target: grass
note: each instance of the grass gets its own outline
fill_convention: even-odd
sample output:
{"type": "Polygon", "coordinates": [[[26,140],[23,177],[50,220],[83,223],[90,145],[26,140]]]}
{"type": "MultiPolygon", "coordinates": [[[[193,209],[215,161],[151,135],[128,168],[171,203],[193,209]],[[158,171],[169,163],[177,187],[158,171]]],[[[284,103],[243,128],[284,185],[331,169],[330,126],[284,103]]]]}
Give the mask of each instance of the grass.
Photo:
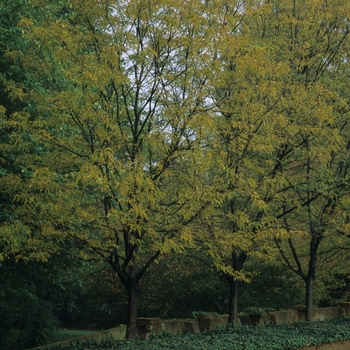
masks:
{"type": "Polygon", "coordinates": [[[54,343],[72,339],[82,336],[86,336],[97,331],[92,330],[85,330],[63,329],[59,329],[54,331],[50,340],[50,343],[54,343]]]}

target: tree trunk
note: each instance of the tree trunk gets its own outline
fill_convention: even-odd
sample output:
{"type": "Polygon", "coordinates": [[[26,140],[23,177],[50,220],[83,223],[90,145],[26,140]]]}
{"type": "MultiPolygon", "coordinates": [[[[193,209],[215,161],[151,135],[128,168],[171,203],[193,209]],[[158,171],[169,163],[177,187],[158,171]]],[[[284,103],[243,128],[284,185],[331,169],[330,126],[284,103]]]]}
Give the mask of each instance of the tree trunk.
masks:
{"type": "Polygon", "coordinates": [[[155,252],[141,268],[137,268],[134,255],[137,247],[130,245],[126,247],[128,259],[122,261],[118,254],[111,254],[110,258],[108,262],[112,267],[118,277],[126,289],[128,297],[127,312],[127,322],[126,339],[136,339],[137,321],[137,313],[138,299],[141,291],[140,288],[140,281],[143,276],[149,267],[160,255],[160,251],[155,252]]]}
{"type": "Polygon", "coordinates": [[[318,248],[322,238],[322,234],[317,234],[317,232],[312,232],[312,237],[310,241],[309,256],[308,272],[305,277],[306,291],[306,298],[305,300],[306,304],[305,321],[312,321],[313,311],[313,284],[316,277],[316,268],[317,254],[318,248]]]}
{"type": "Polygon", "coordinates": [[[238,320],[238,294],[239,282],[232,276],[227,276],[227,278],[229,282],[230,287],[229,302],[229,322],[237,322],[238,320]]]}
{"type": "MultiPolygon", "coordinates": [[[[228,281],[230,286],[229,303],[229,322],[238,322],[238,292],[239,282],[234,276],[230,275],[225,275],[228,281]]],[[[239,254],[234,250],[231,257],[232,259],[232,267],[234,271],[240,272],[242,269],[245,262],[247,258],[247,253],[242,250],[239,254]]]]}
{"type": "Polygon", "coordinates": [[[136,337],[137,315],[137,308],[138,298],[140,294],[139,280],[135,279],[131,279],[133,280],[130,280],[127,289],[128,296],[127,317],[127,325],[126,338],[129,339],[135,339],[136,337]]]}
{"type": "MultiPolygon", "coordinates": [[[[306,289],[305,302],[306,306],[305,315],[305,321],[312,321],[313,311],[313,284],[316,277],[316,270],[317,254],[319,246],[323,237],[323,231],[318,231],[311,227],[311,237],[309,245],[309,258],[307,274],[304,273],[301,262],[299,258],[294,245],[291,237],[288,238],[288,243],[292,253],[297,268],[294,268],[284,253],[277,239],[274,240],[281,254],[283,259],[291,270],[302,278],[305,283],[306,289]]],[[[288,230],[288,225],[286,225],[286,226],[288,230]]]]}
{"type": "Polygon", "coordinates": [[[313,282],[314,280],[312,274],[309,273],[306,277],[305,279],[306,289],[306,298],[305,300],[306,304],[305,319],[306,321],[310,321],[312,320],[313,312],[313,282]]]}

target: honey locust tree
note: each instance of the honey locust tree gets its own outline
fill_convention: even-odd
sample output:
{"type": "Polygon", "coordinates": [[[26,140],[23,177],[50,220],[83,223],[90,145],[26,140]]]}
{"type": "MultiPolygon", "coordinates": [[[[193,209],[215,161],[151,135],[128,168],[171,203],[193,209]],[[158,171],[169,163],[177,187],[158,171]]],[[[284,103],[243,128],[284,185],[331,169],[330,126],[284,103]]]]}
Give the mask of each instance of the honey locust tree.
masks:
{"type": "Polygon", "coordinates": [[[252,17],[257,15],[257,8],[247,4],[243,7],[239,0],[222,10],[221,16],[223,24],[218,31],[220,39],[215,47],[218,59],[215,63],[216,79],[213,83],[212,98],[216,106],[215,133],[210,149],[212,156],[211,181],[219,189],[220,199],[208,220],[204,222],[203,243],[214,264],[225,276],[229,284],[229,321],[237,321],[238,313],[237,309],[239,280],[245,280],[248,276],[243,269],[249,254],[259,254],[265,244],[268,223],[274,220],[273,210],[269,210],[269,202],[271,201],[269,180],[274,177],[275,153],[282,140],[277,131],[283,126],[284,120],[278,112],[277,106],[281,102],[284,84],[282,78],[288,69],[285,63],[274,61],[274,44],[256,36],[254,31],[250,30],[252,17]],[[212,239],[212,243],[208,244],[205,239],[208,234],[212,239]]]}
{"type": "MultiPolygon", "coordinates": [[[[306,232],[310,239],[309,264],[305,273],[301,269],[301,262],[296,260],[298,268],[293,268],[303,279],[306,285],[306,318],[310,319],[312,304],[312,284],[315,277],[315,262],[320,241],[334,230],[334,224],[344,212],[344,207],[338,208],[348,191],[347,158],[343,153],[347,146],[348,132],[347,122],[348,102],[340,92],[344,75],[341,68],[347,65],[348,35],[348,6],[341,1],[329,6],[322,1],[275,1],[257,2],[248,2],[239,10],[238,3],[226,8],[221,35],[226,39],[218,42],[218,76],[215,82],[213,99],[217,108],[216,141],[212,150],[215,155],[215,174],[224,199],[207,225],[215,243],[207,248],[215,263],[230,281],[230,319],[234,320],[237,316],[237,301],[238,279],[245,277],[240,273],[250,251],[255,251],[265,237],[269,237],[274,231],[278,233],[280,239],[292,229],[298,235],[306,232]]],[[[295,247],[291,245],[293,255],[296,259],[295,247]]]]}
{"type": "MultiPolygon", "coordinates": [[[[128,297],[127,336],[132,339],[136,334],[137,301],[140,293],[140,280],[151,264],[166,252],[183,250],[193,239],[189,226],[210,203],[212,195],[209,186],[199,183],[198,176],[206,166],[206,159],[201,147],[210,125],[210,109],[206,82],[210,77],[211,54],[209,50],[211,33],[202,3],[198,1],[182,3],[178,1],[63,1],[58,2],[35,0],[31,3],[42,19],[23,18],[21,27],[30,46],[28,51],[13,53],[39,82],[35,88],[19,91],[23,98],[30,102],[34,112],[17,115],[7,123],[16,129],[11,135],[12,147],[23,150],[23,156],[19,159],[29,176],[25,179],[14,176],[7,179],[7,186],[22,204],[18,211],[21,216],[21,223],[32,246],[44,254],[56,249],[56,242],[63,239],[72,239],[82,258],[102,260],[110,265],[125,287],[128,297]],[[25,154],[27,144],[35,144],[42,152],[35,157],[25,154]]],[[[7,227],[8,241],[16,227],[7,227]]]]}
{"type": "Polygon", "coordinates": [[[316,263],[320,246],[323,241],[331,242],[337,234],[337,229],[344,225],[344,214],[348,209],[345,204],[349,194],[349,160],[347,154],[349,145],[348,98],[343,92],[349,45],[349,4],[345,1],[328,2],[327,1],[268,1],[259,5],[262,11],[253,20],[256,35],[275,44],[275,61],[286,64],[289,68],[283,79],[285,84],[281,104],[277,107],[285,126],[278,132],[285,138],[276,148],[274,173],[283,180],[280,184],[272,183],[274,190],[272,201],[278,223],[278,232],[287,234],[286,245],[283,245],[283,237],[276,237],[275,241],[289,267],[303,279],[306,287],[306,320],[312,319],[313,285],[316,275],[316,263]],[[308,245],[306,256],[297,249],[302,247],[308,245]],[[290,259],[287,255],[285,248],[290,249],[290,259]]]}

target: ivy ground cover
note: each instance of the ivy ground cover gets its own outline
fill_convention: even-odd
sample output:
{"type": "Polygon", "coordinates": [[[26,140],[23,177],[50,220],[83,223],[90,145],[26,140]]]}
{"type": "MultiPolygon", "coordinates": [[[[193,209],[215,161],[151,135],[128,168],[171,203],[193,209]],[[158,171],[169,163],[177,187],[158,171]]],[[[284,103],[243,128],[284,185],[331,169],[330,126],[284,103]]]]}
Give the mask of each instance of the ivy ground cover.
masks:
{"type": "Polygon", "coordinates": [[[147,340],[116,340],[108,338],[98,344],[94,341],[90,340],[82,343],[72,343],[70,347],[59,345],[37,348],[37,350],[42,349],[59,350],[63,349],[72,350],[92,349],[97,350],[112,350],[116,349],[125,350],[157,350],[161,349],[216,350],[227,349],[238,350],[281,350],[296,349],[311,345],[320,345],[333,342],[342,341],[350,339],[350,316],[341,318],[323,321],[309,322],[300,322],[291,324],[256,326],[243,326],[231,325],[208,332],[204,332],[199,334],[185,334],[176,336],[168,334],[153,335],[147,340]]]}

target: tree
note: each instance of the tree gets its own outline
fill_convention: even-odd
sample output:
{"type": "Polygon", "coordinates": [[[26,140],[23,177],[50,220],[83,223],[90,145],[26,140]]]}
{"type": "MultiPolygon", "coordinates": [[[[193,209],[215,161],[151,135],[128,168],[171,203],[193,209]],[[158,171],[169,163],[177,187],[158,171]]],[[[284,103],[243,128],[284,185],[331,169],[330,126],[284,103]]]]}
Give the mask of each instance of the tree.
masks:
{"type": "Polygon", "coordinates": [[[296,305],[301,305],[304,300],[304,288],[302,280],[297,275],[292,272],[280,257],[279,251],[268,259],[262,260],[260,257],[256,258],[251,254],[245,265],[245,270],[251,272],[250,283],[241,283],[240,288],[240,296],[238,301],[241,312],[246,308],[253,307],[262,308],[268,310],[286,310],[291,309],[296,305]]]}
{"type": "Polygon", "coordinates": [[[331,235],[337,234],[337,229],[344,224],[344,199],[348,197],[349,192],[348,157],[343,154],[348,149],[349,133],[347,118],[348,108],[348,100],[339,89],[344,78],[343,70],[349,47],[349,28],[348,24],[349,10],[346,2],[342,1],[329,5],[323,1],[290,2],[284,1],[261,4],[269,16],[256,17],[255,27],[259,36],[275,41],[278,60],[289,65],[288,73],[285,77],[286,86],[280,111],[285,117],[286,122],[284,130],[286,138],[279,146],[275,171],[285,180],[283,185],[274,187],[275,193],[274,204],[277,214],[278,224],[288,236],[288,245],[291,251],[291,261],[287,257],[280,237],[276,237],[275,241],[289,267],[303,279],[306,287],[306,319],[310,320],[312,316],[313,285],[316,275],[316,264],[320,244],[331,235]],[[306,237],[308,248],[306,266],[303,266],[303,260],[299,254],[293,238],[296,233],[299,241],[306,237]]]}
{"type": "MultiPolygon", "coordinates": [[[[132,339],[136,333],[137,302],[140,292],[140,281],[151,264],[168,251],[180,251],[193,240],[192,233],[187,227],[207,208],[213,196],[210,187],[197,181],[197,175],[207,163],[201,148],[211,121],[208,112],[210,108],[206,83],[210,76],[211,53],[207,51],[211,35],[203,9],[204,5],[200,1],[187,4],[170,1],[161,4],[156,1],[123,2],[85,1],[52,2],[48,1],[32,1],[39,15],[37,19],[23,18],[21,25],[29,44],[28,50],[12,55],[22,59],[22,63],[38,82],[33,89],[16,91],[30,103],[32,111],[16,115],[5,124],[15,129],[11,136],[11,148],[23,150],[23,156],[17,160],[28,174],[26,178],[7,176],[6,188],[22,205],[17,209],[22,230],[18,234],[39,259],[45,259],[59,249],[59,240],[72,239],[82,258],[102,260],[110,264],[128,292],[127,336],[132,339]],[[29,143],[41,151],[36,157],[28,157],[24,152],[29,143]]],[[[16,228],[7,226],[7,237],[11,245],[16,228]]]]}
{"type": "MultiPolygon", "coordinates": [[[[348,143],[348,124],[346,118],[348,110],[348,101],[335,82],[343,80],[348,48],[348,11],[346,3],[341,1],[329,7],[322,1],[278,1],[258,2],[252,1],[239,8],[238,4],[226,5],[223,20],[228,25],[222,27],[221,36],[226,39],[218,41],[217,50],[218,77],[214,84],[213,98],[217,107],[216,141],[213,148],[215,163],[212,178],[222,184],[216,186],[222,190],[223,200],[207,225],[215,243],[206,246],[216,265],[229,279],[231,292],[230,320],[237,319],[237,302],[238,280],[243,278],[242,269],[250,251],[255,251],[263,238],[277,232],[276,243],[285,236],[306,234],[310,236],[309,266],[307,272],[302,271],[300,261],[296,260],[297,267],[289,266],[302,277],[306,285],[307,320],[311,318],[312,298],[312,284],[315,277],[316,256],[321,240],[335,229],[331,226],[341,217],[340,226],[344,221],[344,205],[338,206],[348,193],[347,157],[343,155],[348,143]]],[[[289,240],[295,258],[295,248],[289,240]]]]}
{"type": "Polygon", "coordinates": [[[161,319],[186,318],[192,318],[194,312],[217,312],[219,315],[225,313],[227,309],[227,299],[225,291],[225,285],[215,269],[203,265],[202,261],[183,255],[172,254],[163,258],[159,263],[152,266],[142,282],[142,288],[143,292],[140,301],[140,312],[142,316],[153,317],[160,317],[161,319]]]}
{"type": "Polygon", "coordinates": [[[238,286],[240,280],[247,280],[248,275],[244,270],[244,264],[250,254],[262,254],[265,238],[270,234],[267,230],[268,225],[275,220],[274,212],[269,206],[272,199],[270,184],[276,174],[273,170],[275,166],[275,150],[283,140],[278,132],[284,121],[277,108],[283,97],[284,82],[281,78],[286,74],[286,64],[274,61],[274,46],[272,42],[257,36],[254,30],[249,29],[258,13],[253,4],[244,4],[237,2],[223,8],[220,16],[225,24],[218,30],[220,39],[216,46],[216,79],[213,83],[212,98],[216,107],[215,131],[210,148],[213,160],[209,178],[221,194],[221,198],[212,214],[204,224],[204,234],[212,237],[213,244],[208,244],[204,235],[204,245],[215,266],[225,275],[230,287],[229,298],[229,321],[238,321],[238,286]]]}
{"type": "MultiPolygon", "coordinates": [[[[20,19],[21,14],[27,13],[28,9],[22,1],[15,2],[9,1],[0,5],[0,99],[0,116],[5,119],[12,114],[21,110],[25,106],[19,100],[14,98],[10,91],[7,88],[9,84],[22,82],[25,78],[25,74],[19,65],[6,58],[6,52],[22,47],[24,43],[21,37],[20,31],[16,26],[20,19]]],[[[15,204],[12,198],[6,195],[1,181],[4,176],[9,173],[21,173],[21,169],[14,164],[14,160],[17,154],[8,148],[9,138],[12,130],[1,125],[1,129],[0,142],[1,146],[0,165],[0,225],[6,221],[11,221],[14,215],[13,208],[15,204]]],[[[0,244],[0,258],[3,247],[2,241],[0,244]]]]}
{"type": "MultiPolygon", "coordinates": [[[[57,325],[57,321],[53,312],[53,300],[48,297],[48,292],[54,289],[57,300],[61,297],[62,291],[57,270],[53,280],[44,265],[34,261],[20,261],[12,254],[22,245],[15,235],[12,237],[16,244],[10,245],[6,231],[19,218],[16,214],[17,200],[6,190],[7,177],[21,177],[25,175],[20,164],[16,163],[16,159],[21,152],[9,147],[11,135],[13,128],[1,122],[0,145],[1,149],[0,160],[0,278],[1,282],[0,305],[0,312],[2,316],[0,323],[0,349],[19,349],[41,344],[48,339],[49,334],[57,325]]],[[[25,42],[17,25],[21,16],[29,14],[30,8],[25,1],[5,1],[0,4],[0,115],[2,120],[8,121],[14,115],[27,107],[25,102],[17,98],[11,89],[17,84],[31,83],[29,77],[20,65],[7,56],[8,51],[17,50],[25,47],[25,42]]],[[[28,149],[29,153],[33,149],[28,149]]]]}
{"type": "Polygon", "coordinates": [[[80,289],[80,280],[83,274],[91,273],[92,268],[88,269],[87,264],[73,259],[67,254],[63,253],[52,257],[46,262],[16,260],[15,258],[9,258],[0,264],[0,311],[3,316],[0,321],[0,343],[1,349],[24,349],[41,345],[48,342],[54,329],[59,326],[58,315],[60,309],[67,303],[74,304],[75,295],[80,289]]]}

